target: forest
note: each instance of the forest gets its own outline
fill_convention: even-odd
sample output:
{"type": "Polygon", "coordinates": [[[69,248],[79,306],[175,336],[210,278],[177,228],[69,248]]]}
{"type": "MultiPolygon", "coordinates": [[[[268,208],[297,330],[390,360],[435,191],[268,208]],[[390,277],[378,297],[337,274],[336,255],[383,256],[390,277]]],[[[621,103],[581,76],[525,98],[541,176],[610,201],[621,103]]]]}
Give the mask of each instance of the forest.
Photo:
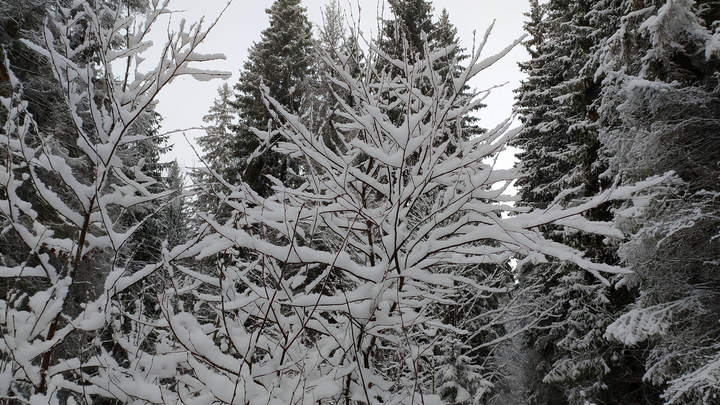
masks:
{"type": "Polygon", "coordinates": [[[250,50],[238,78],[204,66],[224,55],[203,53],[203,41],[222,15],[184,23],[175,31],[158,22],[170,12],[171,0],[0,0],[0,404],[153,404],[462,405],[720,404],[720,2],[708,0],[530,0],[524,35],[495,55],[484,49],[494,27],[462,42],[441,0],[385,0],[390,17],[377,20],[381,29],[373,39],[362,34],[339,0],[328,0],[322,26],[312,26],[301,0],[268,0],[268,24],[250,50]],[[196,168],[163,160],[170,146],[156,98],[172,80],[187,76],[219,90],[203,121],[196,168]],[[493,128],[477,119],[489,93],[468,84],[515,47],[526,47],[531,59],[518,64],[525,77],[515,92],[515,113],[493,128]],[[497,161],[508,146],[519,149],[514,168],[501,168],[497,161]],[[163,33],[164,44],[151,43],[150,31],[163,33]]]}

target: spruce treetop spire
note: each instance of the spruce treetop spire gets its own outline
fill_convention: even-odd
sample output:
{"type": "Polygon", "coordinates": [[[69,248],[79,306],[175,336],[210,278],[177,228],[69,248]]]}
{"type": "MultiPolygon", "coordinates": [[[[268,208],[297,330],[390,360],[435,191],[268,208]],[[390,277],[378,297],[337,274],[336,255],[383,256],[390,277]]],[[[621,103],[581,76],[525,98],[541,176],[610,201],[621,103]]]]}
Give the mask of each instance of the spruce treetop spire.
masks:
{"type": "MultiPolygon", "coordinates": [[[[314,73],[312,26],[306,15],[306,8],[302,7],[300,0],[277,0],[266,11],[269,16],[269,27],[262,31],[260,40],[249,49],[248,58],[240,75],[239,82],[235,85],[236,99],[234,105],[239,113],[239,124],[235,129],[234,147],[226,152],[234,157],[235,166],[225,168],[223,173],[229,181],[234,182],[242,178],[246,179],[253,189],[263,195],[269,195],[271,184],[266,176],[269,175],[285,182],[288,170],[294,166],[286,157],[281,157],[268,148],[260,155],[248,162],[248,157],[252,155],[261,144],[250,128],[265,129],[273,119],[271,114],[262,102],[261,86],[267,86],[269,93],[286,110],[296,112],[301,110],[304,96],[311,84],[314,73]]],[[[274,143],[278,139],[271,139],[270,144],[274,143]]]]}
{"type": "MultiPolygon", "coordinates": [[[[308,75],[312,65],[311,50],[313,45],[312,28],[306,14],[306,8],[301,6],[301,0],[277,0],[265,11],[269,16],[269,27],[262,31],[260,41],[254,44],[249,50],[248,59],[241,74],[240,81],[235,88],[240,92],[238,103],[243,104],[247,102],[254,104],[259,100],[259,85],[261,80],[270,86],[270,91],[285,107],[295,111],[299,108],[300,98],[302,91],[302,79],[308,75]],[[251,100],[245,100],[248,95],[251,100]]],[[[261,113],[263,120],[258,125],[264,125],[268,114],[261,113]]]]}
{"type": "Polygon", "coordinates": [[[422,58],[424,54],[425,41],[422,34],[431,34],[435,28],[435,24],[432,21],[432,14],[433,8],[430,2],[423,0],[389,0],[390,9],[395,19],[385,21],[384,32],[384,37],[381,43],[386,51],[392,56],[397,58],[403,55],[404,51],[405,43],[407,43],[407,51],[410,61],[414,61],[416,53],[422,58]]]}

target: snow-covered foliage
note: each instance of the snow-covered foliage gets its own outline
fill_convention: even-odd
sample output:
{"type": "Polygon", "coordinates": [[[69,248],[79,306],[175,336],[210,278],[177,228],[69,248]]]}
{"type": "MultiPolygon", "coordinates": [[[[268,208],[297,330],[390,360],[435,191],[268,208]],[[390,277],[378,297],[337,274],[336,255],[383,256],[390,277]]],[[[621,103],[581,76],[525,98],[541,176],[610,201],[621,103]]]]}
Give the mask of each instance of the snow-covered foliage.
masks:
{"type": "MultiPolygon", "coordinates": [[[[662,36],[692,21],[691,56],[712,55],[713,34],[698,35],[703,25],[691,2],[678,0],[633,14],[637,28],[656,49],[641,60],[647,70],[616,70],[613,41],[582,67],[571,60],[600,42],[585,43],[541,60],[561,81],[526,98],[561,104],[535,129],[544,135],[566,130],[579,138],[537,157],[563,159],[580,150],[589,157],[599,148],[595,136],[602,133],[606,151],[615,151],[605,184],[596,184],[600,163],[580,161],[584,172],[560,173],[547,184],[534,177],[536,204],[518,205],[507,189],[522,172],[494,167],[498,155],[524,128],[511,128],[512,118],[484,132],[470,125],[469,114],[483,103],[485,93],[472,93],[466,83],[519,44],[520,39],[495,56],[482,54],[490,29],[462,68],[453,29],[446,20],[444,40],[417,33],[418,52],[389,52],[381,42],[328,47],[320,56],[330,91],[322,92],[323,112],[314,117],[316,102],[303,99],[301,86],[273,87],[272,77],[252,72],[241,90],[258,121],[243,120],[244,166],[263,155],[272,170],[261,180],[236,167],[204,171],[198,190],[213,208],[197,214],[196,229],[157,223],[183,216],[178,168],[173,168],[171,186],[162,186],[139,150],[153,147],[153,104],[158,92],[175,77],[188,75],[200,80],[228,77],[193,65],[219,57],[195,52],[207,33],[198,23],[169,36],[157,63],[145,71],[145,55],[154,49],[145,37],[168,3],[153,0],[141,19],[116,2],[75,1],[44,7],[46,22],[38,33],[17,42],[33,52],[47,74],[47,101],[53,105],[53,120],[33,96],[16,58],[4,55],[0,93],[0,156],[0,400],[14,403],[393,404],[481,403],[491,401],[500,384],[518,386],[501,375],[521,372],[501,363],[529,353],[520,347],[520,336],[540,323],[551,331],[541,338],[563,354],[546,363],[546,382],[575,386],[563,392],[562,401],[597,403],[619,358],[614,348],[649,347],[646,380],[663,386],[669,403],[716,401],[719,364],[717,314],[717,213],[714,208],[720,188],[702,175],[716,154],[697,153],[701,141],[690,143],[691,164],[677,166],[675,181],[648,163],[655,155],[671,161],[666,152],[683,150],[678,140],[695,130],[716,146],[713,127],[720,115],[712,90],[688,88],[688,69],[671,81],[646,75],[662,57],[677,62],[677,44],[662,36]],[[636,232],[620,249],[620,256],[637,271],[635,275],[602,256],[603,248],[584,253],[583,235],[594,235],[592,243],[624,236],[619,228],[636,232]],[[618,279],[642,292],[622,317],[609,320],[618,279]],[[612,222],[586,213],[612,201],[631,199],[612,222]],[[668,256],[699,252],[681,278],[668,256]],[[167,232],[164,243],[153,234],[151,255],[143,232],[167,232]],[[689,121],[677,107],[705,107],[689,121]],[[577,104],[587,95],[602,96],[602,105],[577,104]],[[599,132],[596,113],[604,113],[611,130],[599,132]],[[331,125],[315,126],[332,109],[331,125]],[[588,67],[601,61],[603,69],[594,77],[588,67]],[[651,149],[653,138],[673,147],[651,149]],[[606,79],[604,92],[591,80],[606,79]],[[517,273],[508,263],[518,259],[517,273]]],[[[311,35],[298,0],[278,0],[270,15],[295,14],[301,45],[293,58],[314,68],[305,49],[311,35]]],[[[573,44],[573,33],[591,33],[595,8],[560,25],[561,46],[573,44]]],[[[211,121],[225,128],[231,125],[227,85],[211,121]]],[[[206,145],[225,145],[221,130],[206,145]]],[[[428,16],[429,2],[413,1],[428,16]]]]}
{"type": "MultiPolygon", "coordinates": [[[[612,1],[580,1],[552,0],[544,2],[533,1],[526,28],[531,36],[525,44],[532,59],[519,65],[528,76],[518,90],[517,105],[525,127],[512,144],[522,149],[518,156],[523,175],[518,182],[521,198],[519,204],[540,209],[557,204],[576,205],[602,190],[612,188],[615,180],[612,176],[601,177],[607,165],[607,157],[603,155],[598,116],[600,84],[595,77],[598,62],[592,57],[599,43],[610,31],[614,33],[613,18],[616,11],[612,1]]],[[[550,316],[524,336],[527,349],[534,353],[534,377],[527,388],[529,403],[563,403],[576,404],[625,402],[638,390],[632,385],[641,380],[641,375],[632,375],[634,367],[629,361],[621,344],[603,338],[604,328],[615,320],[618,308],[626,302],[628,293],[614,285],[618,278],[612,278],[604,286],[580,268],[559,262],[520,268],[520,283],[541,283],[542,287],[531,300],[545,306],[550,316]]],[[[544,235],[582,250],[594,260],[617,264],[616,241],[561,227],[542,227],[544,235]]],[[[610,203],[585,213],[585,217],[599,221],[611,221],[613,216],[610,203]]]]}
{"type": "Polygon", "coordinates": [[[576,1],[555,0],[533,3],[528,30],[533,37],[527,44],[532,60],[520,66],[530,75],[519,91],[518,104],[527,124],[516,143],[525,149],[519,156],[526,175],[519,183],[524,204],[542,208],[561,190],[580,185],[563,200],[576,205],[592,187],[602,189],[614,182],[628,184],[672,171],[676,174],[669,181],[622,206],[607,206],[587,214],[598,219],[614,219],[618,228],[633,236],[618,245],[560,228],[543,228],[547,235],[588,250],[588,254],[610,263],[625,263],[635,274],[614,278],[612,287],[593,286],[576,271],[564,265],[532,267],[527,277],[545,278],[547,290],[540,299],[565,302],[529,339],[538,352],[538,370],[543,382],[531,399],[540,403],[662,403],[711,403],[717,401],[716,342],[720,333],[715,315],[720,291],[717,274],[718,252],[718,152],[720,148],[716,129],[720,112],[718,102],[716,39],[718,8],[715,2],[680,0],[576,1]]]}
{"type": "Polygon", "coordinates": [[[190,65],[219,57],[195,52],[207,33],[199,23],[170,36],[155,67],[143,71],[141,64],[151,44],[147,37],[151,27],[168,5],[154,0],[143,19],[134,19],[119,2],[94,2],[77,1],[39,8],[48,15],[37,41],[24,40],[24,45],[33,50],[50,76],[49,102],[56,96],[57,115],[65,118],[53,123],[36,121],[37,100],[26,96],[24,83],[15,74],[16,67],[5,58],[12,94],[1,98],[3,124],[1,133],[0,208],[4,234],[15,241],[14,250],[3,251],[0,275],[3,280],[0,302],[0,342],[1,398],[15,403],[89,403],[109,397],[128,403],[138,400],[155,403],[163,401],[157,379],[174,376],[174,369],[163,370],[153,356],[162,348],[163,333],[156,331],[157,319],[149,319],[141,296],[129,308],[116,300],[117,296],[158,269],[151,264],[133,273],[128,270],[134,257],[127,244],[150,215],[133,219],[133,208],[167,196],[153,191],[158,180],[143,171],[144,159],[131,159],[133,146],[148,141],[148,135],[131,129],[147,115],[158,92],[173,78],[187,74],[201,80],[227,76],[223,72],[207,71],[190,65]],[[145,378],[151,373],[155,381],[145,378]]]}
{"type": "Polygon", "coordinates": [[[603,79],[602,103],[603,138],[612,173],[620,173],[627,183],[671,169],[676,173],[672,182],[651,190],[643,197],[617,211],[616,220],[619,227],[635,234],[618,251],[620,257],[635,273],[623,279],[626,285],[640,292],[633,304],[606,330],[606,337],[623,343],[630,348],[639,347],[647,353],[644,380],[658,386],[666,403],[713,403],[719,401],[717,357],[720,326],[717,321],[720,298],[720,281],[717,270],[720,259],[718,198],[720,191],[720,172],[717,165],[720,147],[717,129],[720,118],[717,81],[718,62],[713,43],[717,5],[702,1],[666,0],[668,1],[624,2],[618,33],[609,37],[597,54],[602,62],[597,75],[603,79]]]}
{"type": "MultiPolygon", "coordinates": [[[[509,130],[510,120],[467,141],[460,136],[461,120],[483,97],[458,93],[468,81],[511,49],[517,42],[499,54],[481,59],[482,45],[459,75],[444,82],[432,63],[451,51],[428,52],[414,63],[391,58],[372,43],[360,75],[349,56],[323,59],[336,71],[336,82],[349,97],[338,96],[337,144],[328,145],[322,135],[311,132],[298,117],[264,91],[265,101],[278,126],[268,131],[255,129],[261,145],[305,162],[297,176],[305,181],[293,188],[273,178],[273,194],[264,199],[247,184],[227,185],[222,201],[234,210],[230,220],[219,222],[207,214],[201,240],[175,249],[185,250],[178,258],[218,257],[217,269],[198,269],[178,265],[175,274],[188,277],[163,295],[163,309],[172,333],[187,354],[177,391],[193,396],[193,403],[329,403],[344,402],[413,404],[442,402],[441,394],[454,372],[464,368],[469,386],[456,386],[453,400],[462,401],[489,387],[473,366],[466,370],[470,349],[456,344],[457,355],[450,351],[443,353],[453,364],[433,365],[439,344],[475,331],[463,330],[436,316],[436,303],[463,305],[453,300],[463,288],[488,297],[508,292],[494,277],[459,273],[471,266],[503,266],[515,256],[540,263],[550,256],[579,264],[605,282],[604,273],[624,273],[621,268],[589,261],[577,250],[542,237],[536,227],[556,223],[613,237],[622,235],[608,223],[587,221],[579,214],[606,201],[629,197],[632,192],[662,181],[612,189],[573,208],[552,207],[535,211],[513,208],[506,188],[518,174],[514,169],[495,170],[493,160],[519,129],[509,130]],[[427,378],[445,369],[445,377],[427,378]],[[388,73],[387,64],[395,65],[397,73],[388,73]]],[[[495,317],[508,323],[508,313],[495,317]]]]}

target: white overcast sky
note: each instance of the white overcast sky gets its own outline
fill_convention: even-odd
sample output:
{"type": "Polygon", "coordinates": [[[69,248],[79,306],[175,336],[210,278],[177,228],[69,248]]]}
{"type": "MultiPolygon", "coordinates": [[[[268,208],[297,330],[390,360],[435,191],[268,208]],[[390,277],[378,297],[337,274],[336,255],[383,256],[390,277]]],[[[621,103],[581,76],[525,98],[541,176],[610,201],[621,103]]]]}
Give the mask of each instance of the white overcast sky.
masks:
{"type": "MultiPolygon", "coordinates": [[[[495,19],[495,26],[484,54],[489,56],[499,51],[523,34],[523,22],[526,18],[523,14],[529,10],[528,0],[435,0],[433,4],[435,17],[439,15],[443,8],[447,9],[452,23],[457,27],[462,48],[472,49],[475,34],[479,42],[487,28],[495,19]]],[[[235,84],[250,47],[260,39],[260,34],[269,24],[265,9],[271,6],[273,0],[233,0],[213,31],[208,36],[199,51],[203,53],[224,53],[227,59],[208,63],[204,67],[232,72],[229,84],[235,84]]],[[[219,80],[199,82],[189,77],[182,77],[175,80],[161,92],[157,109],[164,118],[162,132],[201,126],[203,118],[217,96],[217,88],[223,83],[219,80]]],[[[508,117],[512,113],[513,95],[512,90],[517,87],[522,76],[517,65],[518,61],[527,60],[527,54],[522,46],[518,46],[504,59],[480,74],[470,85],[479,90],[506,83],[504,87],[494,90],[485,102],[488,106],[479,112],[481,126],[491,127],[508,117]]],[[[172,15],[172,20],[155,26],[154,33],[158,42],[162,42],[162,28],[176,29],[181,19],[186,19],[188,23],[196,21],[204,15],[207,24],[216,17],[227,4],[227,0],[170,0],[170,9],[178,11],[172,15]]],[[[382,4],[375,0],[341,0],[341,5],[345,8],[348,18],[358,19],[358,2],[361,10],[361,27],[366,39],[377,35],[377,16],[382,10],[382,4]]],[[[192,166],[198,163],[194,153],[181,133],[171,135],[170,142],[175,145],[173,151],[166,156],[167,160],[178,159],[181,166],[192,166]]],[[[302,0],[312,24],[321,24],[323,10],[327,0],[302,0]]],[[[196,130],[185,132],[191,140],[201,132],[196,130]]],[[[386,4],[384,14],[389,19],[389,10],[386,4]]]]}

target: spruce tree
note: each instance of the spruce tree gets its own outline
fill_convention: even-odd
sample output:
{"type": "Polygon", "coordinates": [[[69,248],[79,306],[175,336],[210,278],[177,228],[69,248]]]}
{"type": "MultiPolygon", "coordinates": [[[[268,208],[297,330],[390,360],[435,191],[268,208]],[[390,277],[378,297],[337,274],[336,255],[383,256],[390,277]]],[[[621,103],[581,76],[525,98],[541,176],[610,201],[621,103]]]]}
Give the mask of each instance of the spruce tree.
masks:
{"type": "Polygon", "coordinates": [[[325,7],[323,14],[323,23],[318,30],[318,37],[316,44],[317,56],[314,60],[314,69],[317,79],[310,84],[304,106],[308,113],[306,118],[308,125],[316,133],[322,133],[327,145],[336,146],[341,144],[335,125],[342,121],[336,113],[339,106],[338,98],[347,99],[350,94],[337,84],[338,74],[327,65],[330,60],[334,63],[356,65],[360,63],[358,53],[352,49],[352,42],[348,40],[346,23],[341,5],[339,0],[332,0],[325,7]]]}
{"type": "Polygon", "coordinates": [[[462,53],[466,50],[460,47],[457,35],[457,29],[452,23],[447,9],[443,9],[438,20],[430,34],[429,42],[432,49],[449,48],[453,48],[446,55],[438,59],[436,63],[436,68],[441,74],[443,78],[447,78],[456,77],[459,72],[462,68],[458,62],[460,62],[468,57],[462,53]]]}
{"type": "MultiPolygon", "coordinates": [[[[457,34],[457,28],[452,24],[449,14],[446,9],[443,9],[435,26],[429,37],[429,49],[433,51],[437,51],[441,49],[448,49],[447,55],[440,58],[436,61],[436,69],[440,72],[440,76],[444,83],[446,91],[450,94],[456,94],[460,97],[469,97],[471,92],[469,84],[459,89],[455,89],[455,81],[463,68],[462,61],[468,58],[465,48],[460,47],[460,40],[457,34]]],[[[473,109],[473,113],[465,116],[462,121],[462,140],[466,140],[473,136],[484,132],[484,129],[480,128],[478,124],[479,119],[473,115],[481,108],[486,106],[483,104],[479,104],[473,109]]],[[[459,138],[454,142],[460,143],[459,138]]]]}
{"type": "MultiPolygon", "coordinates": [[[[392,60],[412,62],[424,59],[427,38],[434,31],[435,25],[432,21],[432,4],[425,0],[391,0],[388,2],[393,19],[383,20],[382,31],[377,42],[381,50],[387,54],[388,60],[380,59],[380,65],[386,74],[399,75],[408,75],[409,71],[402,71],[395,64],[391,63],[392,60]]],[[[394,122],[399,125],[405,117],[405,112],[398,109],[393,109],[391,116],[394,122]]],[[[426,93],[433,87],[426,83],[419,83],[418,89],[426,93]]],[[[420,77],[414,80],[422,80],[420,77]]]]}
{"type": "MultiPolygon", "coordinates": [[[[159,136],[162,117],[151,107],[139,117],[128,130],[129,134],[146,139],[122,150],[123,159],[132,162],[143,162],[142,170],[144,174],[152,178],[153,184],[149,186],[149,191],[159,195],[167,190],[163,173],[171,165],[160,162],[162,154],[169,152],[173,147],[166,144],[168,136],[159,136]]],[[[124,225],[129,226],[142,222],[142,224],[127,243],[131,246],[128,259],[132,261],[134,268],[140,268],[150,263],[155,263],[161,259],[162,246],[166,233],[166,222],[159,213],[167,199],[158,199],[151,202],[137,205],[128,210],[124,225]]],[[[132,178],[137,174],[128,172],[128,176],[132,178]]]]}
{"type": "MultiPolygon", "coordinates": [[[[437,22],[432,21],[432,3],[424,0],[391,0],[389,4],[393,19],[384,20],[383,30],[378,42],[380,49],[393,59],[412,62],[417,58],[424,59],[426,50],[432,52],[447,51],[445,55],[437,59],[435,64],[444,92],[463,98],[470,98],[470,87],[466,85],[459,89],[455,89],[455,81],[462,70],[462,61],[468,57],[457,36],[457,30],[450,20],[447,10],[443,9],[437,22]]],[[[450,138],[451,143],[447,151],[451,152],[463,141],[484,131],[477,125],[478,119],[473,114],[485,105],[479,104],[463,118],[460,131],[451,137],[446,136],[438,137],[438,144],[450,138]]],[[[426,94],[431,93],[436,86],[427,82],[428,78],[418,77],[418,88],[426,94]]],[[[382,66],[396,75],[405,75],[409,72],[401,72],[386,61],[381,61],[382,66]]],[[[393,111],[391,115],[397,124],[401,123],[405,114],[401,111],[393,111]]]]}
{"type": "Polygon", "coordinates": [[[431,2],[424,0],[388,0],[393,19],[384,21],[383,30],[380,41],[381,48],[392,58],[402,60],[406,59],[410,62],[424,58],[427,36],[434,31],[435,25],[432,21],[432,14],[433,8],[431,2]]]}
{"type": "MultiPolygon", "coordinates": [[[[584,173],[579,168],[585,154],[578,154],[576,149],[587,146],[581,141],[571,146],[571,138],[566,135],[569,124],[566,119],[577,116],[587,107],[586,103],[566,103],[564,107],[553,99],[564,94],[565,72],[577,74],[579,68],[569,69],[569,63],[581,63],[587,59],[587,55],[579,54],[582,59],[573,61],[569,56],[568,41],[576,41],[578,33],[572,31],[563,36],[560,30],[562,25],[569,26],[568,20],[576,9],[570,9],[565,16],[559,15],[559,2],[541,5],[536,2],[531,3],[530,20],[525,29],[533,36],[525,43],[532,60],[520,65],[528,77],[518,90],[518,108],[526,126],[512,144],[522,149],[518,157],[525,176],[517,181],[522,205],[538,208],[546,208],[559,190],[577,186],[584,173]],[[567,114],[573,106],[577,111],[567,114]],[[575,181],[564,180],[563,175],[575,181]]],[[[543,383],[555,363],[562,356],[557,348],[557,342],[563,338],[562,325],[572,309],[559,307],[556,303],[559,298],[564,300],[570,297],[556,297],[555,292],[568,285],[562,282],[563,274],[557,263],[520,267],[522,283],[530,284],[539,283],[544,286],[535,300],[543,300],[545,304],[542,313],[554,311],[553,317],[545,321],[544,328],[534,332],[526,337],[529,347],[537,353],[536,368],[537,372],[526,394],[529,404],[559,403],[568,403],[565,385],[543,383]]],[[[550,229],[546,229],[545,234],[552,234],[550,229]]]]}
{"type": "Polygon", "coordinates": [[[544,208],[553,202],[558,191],[580,186],[585,188],[569,197],[581,197],[598,191],[601,185],[597,178],[603,168],[594,166],[599,145],[597,138],[597,128],[593,103],[597,96],[600,87],[593,79],[594,72],[587,65],[590,59],[596,29],[589,20],[588,15],[595,2],[575,2],[556,0],[541,5],[536,2],[532,4],[530,15],[532,20],[526,24],[526,30],[533,36],[525,43],[532,60],[520,64],[521,70],[528,75],[517,91],[517,105],[526,128],[512,143],[523,151],[517,155],[525,171],[525,177],[518,182],[523,203],[533,207],[544,208]]]}
{"type": "MultiPolygon", "coordinates": [[[[518,182],[522,205],[537,209],[547,209],[557,205],[576,205],[611,185],[612,178],[602,176],[607,166],[599,136],[598,110],[601,79],[596,76],[597,62],[594,55],[604,35],[613,30],[613,2],[575,1],[556,0],[541,4],[533,1],[527,29],[532,36],[526,45],[532,59],[519,66],[529,75],[518,90],[517,103],[525,127],[513,144],[523,150],[517,155],[525,175],[518,182]]],[[[599,280],[574,266],[559,263],[520,266],[522,283],[541,285],[535,300],[544,303],[543,313],[549,314],[538,329],[526,336],[527,344],[535,351],[537,373],[527,395],[531,403],[549,403],[624,402],[634,398],[640,400],[643,383],[637,370],[638,360],[636,356],[604,338],[604,330],[616,317],[621,308],[633,298],[625,288],[615,288],[616,279],[599,280]]],[[[545,227],[540,230],[548,237],[567,243],[586,252],[586,256],[610,264],[617,264],[616,247],[609,245],[600,237],[569,231],[560,227],[545,227]]],[[[611,206],[606,205],[585,213],[586,218],[597,221],[612,220],[611,206]]]]}
{"type": "Polygon", "coordinates": [[[217,90],[219,96],[214,101],[207,114],[203,117],[203,121],[208,124],[205,128],[205,134],[197,138],[197,143],[203,151],[201,166],[191,171],[190,175],[193,182],[202,190],[193,204],[195,211],[210,213],[221,216],[227,214],[220,204],[220,200],[214,196],[222,187],[211,170],[215,170],[218,175],[227,175],[232,168],[236,167],[241,157],[234,155],[235,139],[234,129],[237,118],[237,111],[233,105],[234,94],[228,83],[224,82],[217,90]]]}
{"type": "Polygon", "coordinates": [[[168,165],[167,172],[163,179],[165,187],[170,192],[167,200],[168,202],[160,214],[165,222],[166,237],[168,248],[172,248],[188,240],[193,233],[190,224],[191,214],[189,211],[190,207],[184,198],[184,191],[186,178],[177,161],[176,159],[168,165]]]}
{"type": "Polygon", "coordinates": [[[620,256],[634,274],[626,277],[625,283],[638,292],[636,300],[607,331],[607,338],[626,345],[627,350],[648,353],[643,367],[644,379],[662,391],[662,401],[667,404],[716,403],[720,397],[717,381],[720,376],[720,328],[716,316],[720,309],[720,278],[717,271],[720,255],[718,194],[720,190],[720,138],[717,132],[720,115],[718,99],[717,73],[720,69],[717,24],[720,7],[713,1],[646,1],[642,3],[623,0],[618,34],[608,36],[597,58],[604,62],[601,71],[605,78],[602,94],[603,139],[612,169],[626,183],[672,171],[676,174],[672,182],[648,194],[644,204],[627,206],[617,217],[617,225],[636,233],[619,249],[620,256]]]}
{"type": "Polygon", "coordinates": [[[272,183],[267,176],[271,176],[283,182],[292,181],[299,168],[299,163],[288,157],[277,153],[271,149],[280,139],[274,138],[265,140],[262,145],[252,128],[266,130],[273,120],[271,113],[262,101],[261,86],[267,86],[270,94],[287,110],[298,113],[301,109],[304,96],[313,77],[313,43],[312,28],[300,0],[276,0],[270,8],[266,9],[271,25],[262,32],[260,41],[251,47],[238,83],[234,87],[236,91],[236,98],[233,104],[239,115],[239,124],[234,128],[235,138],[230,152],[235,162],[220,171],[230,183],[237,183],[241,178],[262,196],[268,196],[271,192],[272,183]],[[263,152],[258,155],[252,155],[259,149],[263,152]]]}
{"type": "Polygon", "coordinates": [[[203,152],[202,158],[204,163],[211,167],[218,168],[226,168],[234,164],[233,156],[229,151],[232,145],[233,136],[232,131],[233,125],[236,115],[236,109],[232,106],[233,100],[233,93],[228,83],[225,82],[217,88],[218,96],[213,102],[213,106],[209,109],[207,114],[203,117],[203,121],[209,125],[205,128],[206,134],[197,138],[197,143],[201,148],[203,152]]]}

